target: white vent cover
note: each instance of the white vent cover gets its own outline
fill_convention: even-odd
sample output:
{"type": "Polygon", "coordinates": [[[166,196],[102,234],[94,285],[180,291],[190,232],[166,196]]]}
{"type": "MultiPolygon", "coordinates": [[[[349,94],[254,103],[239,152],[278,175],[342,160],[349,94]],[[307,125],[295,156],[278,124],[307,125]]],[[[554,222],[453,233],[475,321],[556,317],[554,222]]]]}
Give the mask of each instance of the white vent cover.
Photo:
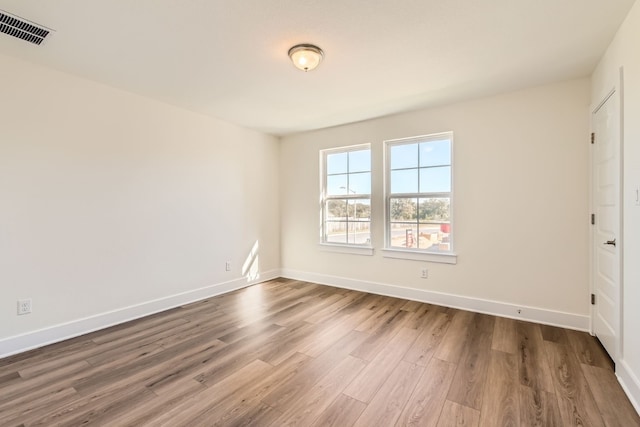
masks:
{"type": "Polygon", "coordinates": [[[38,45],[40,45],[50,32],[50,30],[40,27],[19,18],[10,15],[4,12],[0,11],[0,32],[26,41],[38,45]]]}

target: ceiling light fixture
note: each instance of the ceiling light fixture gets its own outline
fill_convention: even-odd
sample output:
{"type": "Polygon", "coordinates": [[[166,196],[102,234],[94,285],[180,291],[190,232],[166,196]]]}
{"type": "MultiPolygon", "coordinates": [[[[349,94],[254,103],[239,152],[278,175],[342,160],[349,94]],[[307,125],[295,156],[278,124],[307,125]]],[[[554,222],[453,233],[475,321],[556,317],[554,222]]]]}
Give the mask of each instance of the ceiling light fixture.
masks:
{"type": "Polygon", "coordinates": [[[309,44],[299,44],[289,49],[288,54],[292,61],[295,67],[306,72],[314,69],[319,65],[323,58],[324,54],[322,50],[317,46],[309,44]]]}

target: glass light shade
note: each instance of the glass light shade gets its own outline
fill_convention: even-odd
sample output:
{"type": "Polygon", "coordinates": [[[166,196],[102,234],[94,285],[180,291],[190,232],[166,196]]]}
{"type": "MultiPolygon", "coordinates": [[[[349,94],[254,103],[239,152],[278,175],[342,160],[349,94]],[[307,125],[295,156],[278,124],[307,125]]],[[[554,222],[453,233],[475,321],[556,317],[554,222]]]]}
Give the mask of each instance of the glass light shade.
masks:
{"type": "Polygon", "coordinates": [[[291,48],[288,53],[293,63],[297,68],[306,72],[314,69],[319,65],[323,58],[323,52],[318,46],[307,44],[300,44],[291,48]]]}

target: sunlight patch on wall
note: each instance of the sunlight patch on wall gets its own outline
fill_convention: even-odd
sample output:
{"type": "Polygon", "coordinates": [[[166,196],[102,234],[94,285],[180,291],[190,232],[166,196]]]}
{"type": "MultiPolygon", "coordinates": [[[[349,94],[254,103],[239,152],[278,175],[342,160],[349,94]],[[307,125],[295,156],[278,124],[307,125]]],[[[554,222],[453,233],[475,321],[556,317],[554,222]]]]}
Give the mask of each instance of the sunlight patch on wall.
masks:
{"type": "Polygon", "coordinates": [[[242,276],[247,278],[248,282],[259,279],[260,276],[259,271],[259,243],[260,242],[256,241],[253,246],[248,256],[243,265],[242,270],[242,276]]]}

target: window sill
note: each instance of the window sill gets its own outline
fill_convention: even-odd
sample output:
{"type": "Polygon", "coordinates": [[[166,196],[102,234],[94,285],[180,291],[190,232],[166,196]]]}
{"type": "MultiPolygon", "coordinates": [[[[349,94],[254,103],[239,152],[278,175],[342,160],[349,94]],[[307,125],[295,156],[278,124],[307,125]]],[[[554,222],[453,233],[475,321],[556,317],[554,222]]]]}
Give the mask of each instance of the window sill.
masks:
{"type": "Polygon", "coordinates": [[[382,249],[382,253],[383,257],[389,258],[422,261],[451,264],[457,264],[457,254],[451,253],[434,253],[395,249],[382,249]]]}
{"type": "Polygon", "coordinates": [[[329,252],[350,254],[357,255],[372,256],[374,252],[373,247],[367,246],[356,246],[335,244],[321,243],[319,245],[319,249],[323,251],[329,252]]]}

